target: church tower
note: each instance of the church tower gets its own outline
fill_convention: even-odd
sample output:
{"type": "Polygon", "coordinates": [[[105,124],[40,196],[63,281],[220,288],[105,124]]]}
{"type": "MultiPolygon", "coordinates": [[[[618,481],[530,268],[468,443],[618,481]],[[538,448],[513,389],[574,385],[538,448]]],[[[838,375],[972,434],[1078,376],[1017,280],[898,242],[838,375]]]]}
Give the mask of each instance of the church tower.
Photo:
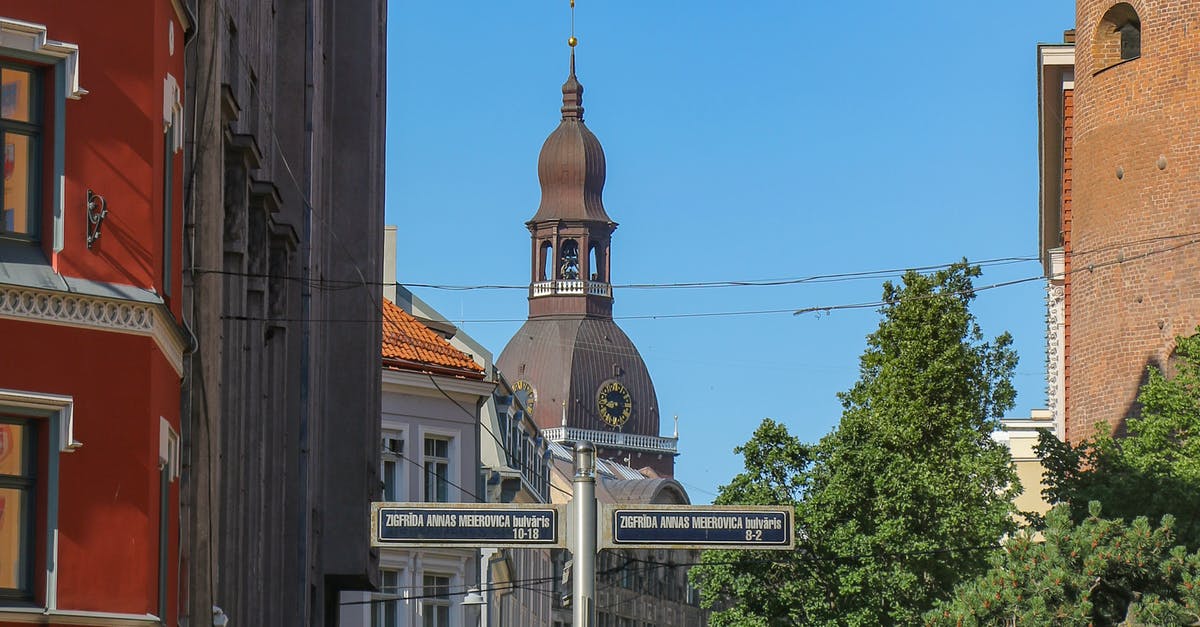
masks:
{"type": "Polygon", "coordinates": [[[611,240],[617,225],[606,212],[602,199],[605,176],[605,155],[597,137],[584,125],[583,88],[575,75],[575,38],[571,38],[570,74],[562,87],[561,122],[545,141],[537,163],[542,198],[534,217],[525,224],[531,235],[528,319],[502,351],[497,364],[518,390],[526,393],[534,420],[547,439],[567,443],[585,440],[595,443],[599,456],[638,468],[650,467],[661,476],[672,476],[678,437],[661,437],[658,403],[649,373],[635,346],[613,320],[612,267],[611,240]]]}

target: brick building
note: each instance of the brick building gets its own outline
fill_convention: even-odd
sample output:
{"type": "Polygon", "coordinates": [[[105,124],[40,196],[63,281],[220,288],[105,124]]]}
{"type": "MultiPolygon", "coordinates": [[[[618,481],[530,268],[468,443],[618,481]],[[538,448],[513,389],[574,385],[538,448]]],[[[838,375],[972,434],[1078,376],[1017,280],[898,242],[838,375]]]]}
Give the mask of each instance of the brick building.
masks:
{"type": "Polygon", "coordinates": [[[1194,123],[1200,110],[1200,93],[1193,84],[1200,62],[1194,53],[1200,43],[1200,2],[1185,0],[1078,0],[1075,31],[1068,31],[1065,43],[1039,46],[1040,155],[1041,159],[1040,247],[1050,288],[1049,309],[1050,404],[1062,436],[1073,441],[1089,436],[1098,422],[1120,431],[1126,419],[1137,413],[1136,394],[1149,366],[1169,367],[1175,336],[1194,333],[1200,318],[1200,180],[1194,175],[1200,165],[1200,127],[1194,123]]]}

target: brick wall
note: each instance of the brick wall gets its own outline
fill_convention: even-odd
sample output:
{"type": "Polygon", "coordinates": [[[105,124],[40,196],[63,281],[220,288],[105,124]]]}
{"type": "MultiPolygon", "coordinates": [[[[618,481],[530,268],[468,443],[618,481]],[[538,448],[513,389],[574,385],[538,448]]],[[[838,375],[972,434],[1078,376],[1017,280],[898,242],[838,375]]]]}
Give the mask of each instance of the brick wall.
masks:
{"type": "Polygon", "coordinates": [[[1200,0],[1135,0],[1130,2],[1141,23],[1141,57],[1109,66],[1096,39],[1106,37],[1101,21],[1116,3],[1111,0],[1078,0],[1077,5],[1077,43],[1072,156],[1070,276],[1070,409],[1067,428],[1071,440],[1088,436],[1097,422],[1121,430],[1126,417],[1137,412],[1135,397],[1148,365],[1166,365],[1176,336],[1193,333],[1200,318],[1200,242],[1200,191],[1200,84],[1200,0]]]}
{"type": "MultiPolygon", "coordinates": [[[[1072,223],[1073,154],[1074,120],[1074,100],[1073,89],[1063,89],[1063,134],[1062,141],[1063,153],[1061,190],[1061,219],[1062,245],[1064,253],[1063,306],[1063,359],[1062,363],[1063,379],[1063,416],[1071,416],[1071,339],[1072,267],[1072,223]]],[[[1069,419],[1064,426],[1064,437],[1069,440],[1072,436],[1069,419]]]]}

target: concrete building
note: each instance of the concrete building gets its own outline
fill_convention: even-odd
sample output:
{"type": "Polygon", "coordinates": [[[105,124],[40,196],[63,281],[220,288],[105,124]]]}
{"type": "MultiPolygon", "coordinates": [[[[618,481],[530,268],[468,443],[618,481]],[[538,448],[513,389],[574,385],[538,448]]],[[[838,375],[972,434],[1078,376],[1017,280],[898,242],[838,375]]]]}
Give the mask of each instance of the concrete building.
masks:
{"type": "Polygon", "coordinates": [[[1035,409],[1028,418],[1001,418],[1001,429],[993,433],[993,438],[1009,448],[1018,479],[1022,487],[1022,491],[1013,501],[1019,512],[1044,514],[1051,508],[1041,493],[1045,486],[1043,479],[1045,469],[1035,449],[1040,435],[1043,431],[1052,431],[1054,427],[1051,412],[1045,409],[1035,409]]]}
{"type": "MultiPolygon", "coordinates": [[[[479,411],[496,386],[485,379],[483,367],[391,301],[385,299],[382,350],[382,499],[391,502],[482,502],[483,495],[479,472],[479,411]]],[[[401,626],[458,627],[478,624],[478,609],[463,608],[461,602],[468,588],[479,586],[479,554],[471,548],[380,548],[381,587],[377,593],[342,593],[341,624],[347,626],[401,626]]]]}
{"type": "Polygon", "coordinates": [[[380,494],[381,242],[383,219],[385,36],[385,0],[218,0],[190,1],[197,34],[187,46],[186,163],[183,179],[183,318],[194,334],[194,347],[184,367],[182,541],[187,621],[206,625],[217,606],[233,625],[336,625],[340,592],[379,587],[377,555],[369,546],[368,505],[380,494]]]}
{"type": "MultiPolygon", "coordinates": [[[[385,230],[384,296],[455,349],[469,356],[480,368],[482,380],[491,386],[489,395],[479,404],[479,454],[475,460],[480,489],[478,495],[487,503],[550,503],[550,477],[552,461],[549,446],[526,410],[527,393],[514,389],[495,366],[492,353],[473,338],[460,330],[431,306],[395,281],[396,226],[387,226],[385,230]]],[[[478,589],[484,602],[480,607],[485,625],[550,625],[554,579],[559,579],[563,560],[558,551],[539,549],[489,549],[478,552],[480,568],[478,589]]],[[[451,599],[461,601],[466,595],[456,594],[451,599]]],[[[384,553],[385,567],[389,557],[384,553]]],[[[385,439],[388,425],[385,420],[385,439]]]]}
{"type": "Polygon", "coordinates": [[[181,401],[180,383],[189,342],[183,328],[180,272],[183,160],[184,47],[194,25],[184,8],[172,0],[126,0],[119,11],[103,4],[8,0],[0,5],[0,141],[4,165],[0,183],[0,335],[4,340],[0,369],[0,624],[175,625],[181,600],[179,529],[181,401]]]}
{"type": "Polygon", "coordinates": [[[1200,228],[1200,181],[1194,177],[1200,158],[1194,149],[1200,130],[1192,121],[1200,110],[1200,99],[1189,78],[1200,62],[1193,53],[1200,19],[1200,2],[1167,0],[1077,0],[1075,28],[1062,44],[1039,45],[1040,247],[1049,284],[1049,362],[1051,407],[1061,435],[1072,442],[1091,436],[1096,426],[1121,431],[1127,418],[1137,415],[1136,395],[1150,365],[1169,369],[1175,336],[1194,334],[1200,319],[1200,248],[1195,246],[1200,228]]]}

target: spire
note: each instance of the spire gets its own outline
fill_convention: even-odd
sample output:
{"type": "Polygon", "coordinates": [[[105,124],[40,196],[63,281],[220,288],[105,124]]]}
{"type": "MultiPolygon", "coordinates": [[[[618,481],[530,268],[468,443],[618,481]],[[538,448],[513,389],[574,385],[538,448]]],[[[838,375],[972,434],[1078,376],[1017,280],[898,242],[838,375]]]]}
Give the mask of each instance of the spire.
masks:
{"type": "Polygon", "coordinates": [[[572,119],[583,120],[583,115],[584,109],[582,103],[583,87],[576,78],[575,71],[575,59],[574,50],[572,48],[570,62],[570,73],[567,81],[563,84],[562,89],[563,96],[562,117],[565,120],[572,119]]]}
{"type": "MultiPolygon", "coordinates": [[[[567,41],[571,52],[568,78],[562,86],[561,119],[556,129],[549,135],[544,143],[538,159],[538,173],[542,194],[539,208],[529,224],[565,220],[583,220],[605,223],[605,238],[616,225],[604,211],[602,193],[605,177],[605,166],[603,150],[597,138],[587,127],[583,119],[584,109],[582,103],[583,87],[575,76],[575,48],[578,42],[574,34],[572,1],[572,34],[567,41]]],[[[588,242],[598,242],[601,234],[596,231],[588,242]]],[[[554,267],[558,262],[545,266],[544,259],[538,267],[554,267]]],[[[581,248],[579,255],[588,255],[588,248],[581,248]]]]}
{"type": "Polygon", "coordinates": [[[570,48],[570,65],[569,76],[562,88],[563,97],[562,116],[564,120],[570,119],[583,120],[583,110],[582,101],[583,87],[576,78],[575,65],[575,47],[578,41],[574,34],[574,0],[571,0],[572,24],[572,33],[568,40],[568,44],[570,48]]]}

